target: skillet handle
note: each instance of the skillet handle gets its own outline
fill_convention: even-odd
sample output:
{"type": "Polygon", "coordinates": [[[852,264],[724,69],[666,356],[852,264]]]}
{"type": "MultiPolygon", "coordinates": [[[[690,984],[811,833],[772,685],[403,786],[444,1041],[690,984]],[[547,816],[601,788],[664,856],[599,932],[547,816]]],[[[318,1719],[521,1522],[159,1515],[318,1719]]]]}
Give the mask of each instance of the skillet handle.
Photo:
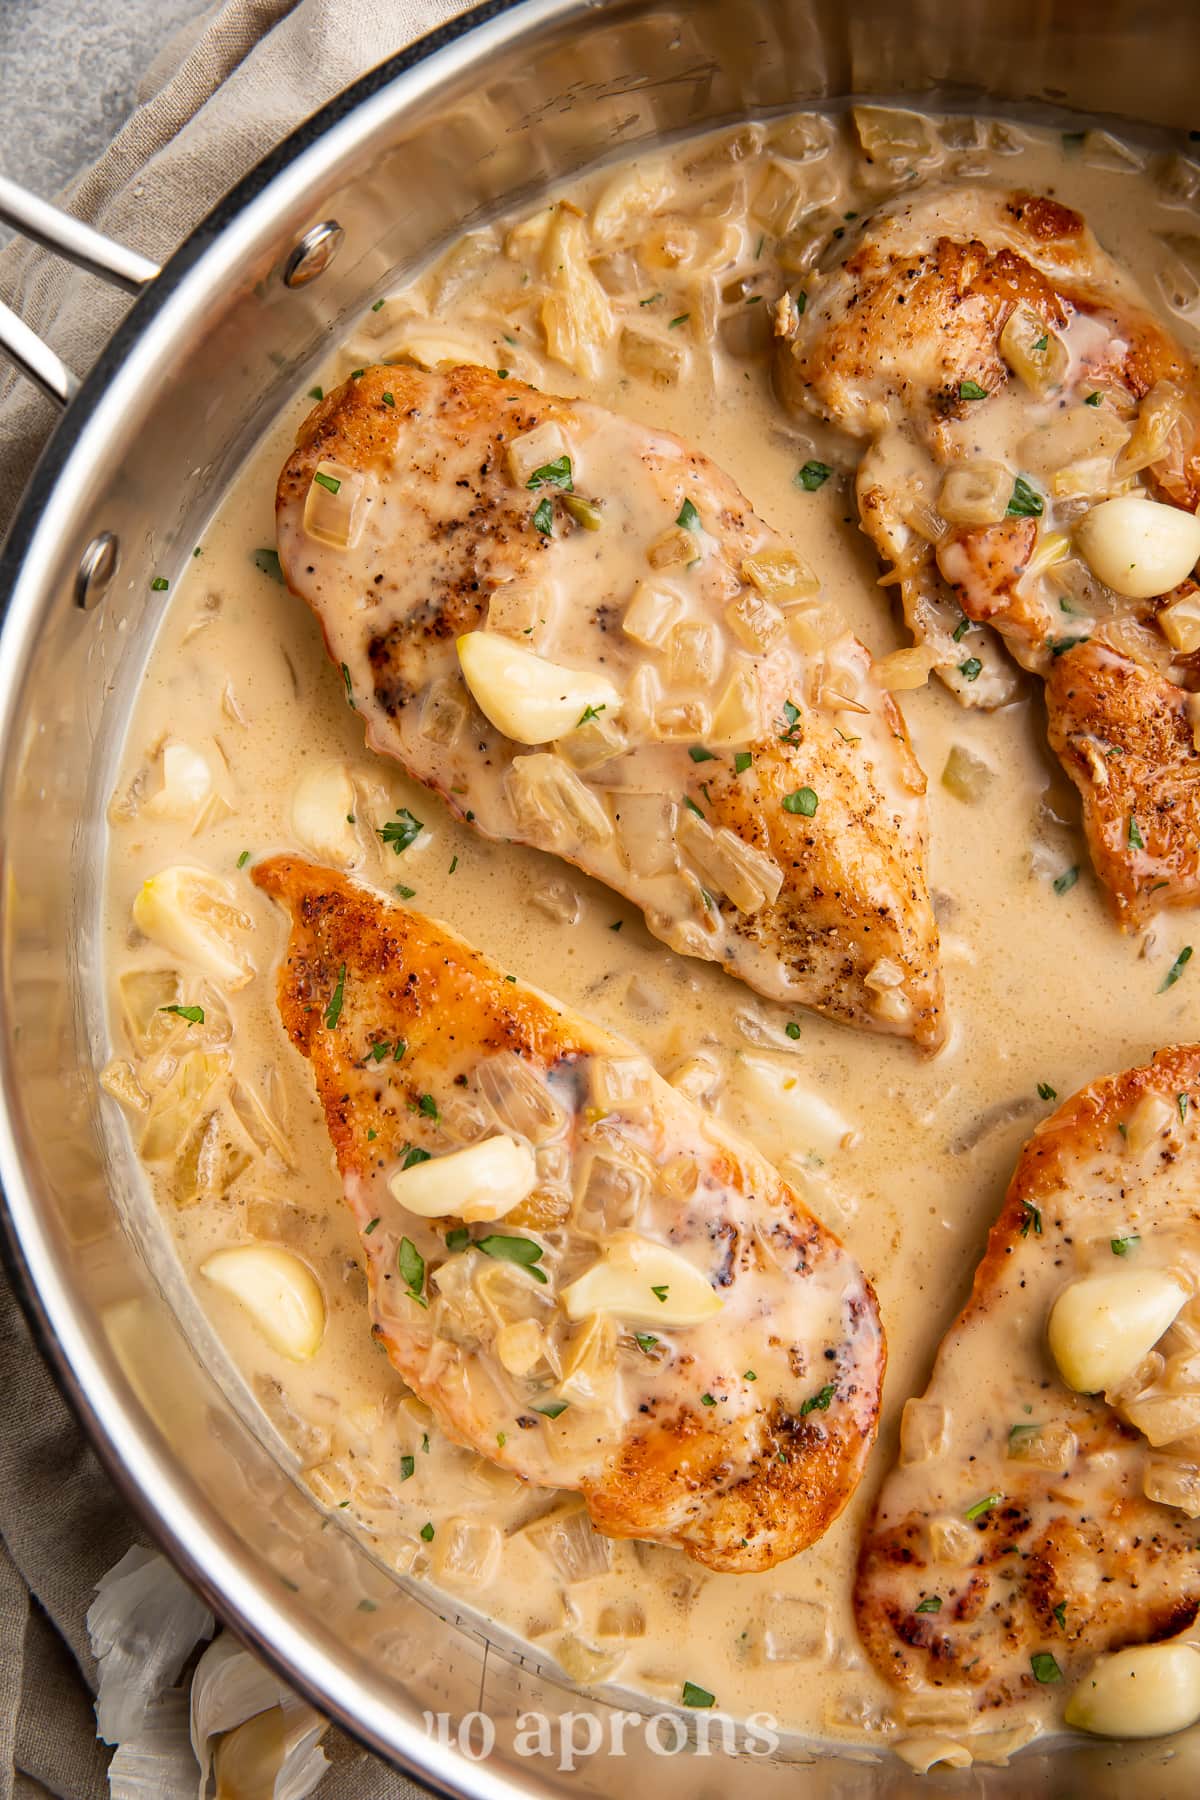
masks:
{"type": "MultiPolygon", "coordinates": [[[[159,274],[159,265],[110,239],[0,174],[0,220],[52,252],[127,293],[136,294],[159,274]]],[[[79,380],[66,365],[9,307],[0,304],[0,350],[50,398],[65,406],[79,388],[79,380]]]]}

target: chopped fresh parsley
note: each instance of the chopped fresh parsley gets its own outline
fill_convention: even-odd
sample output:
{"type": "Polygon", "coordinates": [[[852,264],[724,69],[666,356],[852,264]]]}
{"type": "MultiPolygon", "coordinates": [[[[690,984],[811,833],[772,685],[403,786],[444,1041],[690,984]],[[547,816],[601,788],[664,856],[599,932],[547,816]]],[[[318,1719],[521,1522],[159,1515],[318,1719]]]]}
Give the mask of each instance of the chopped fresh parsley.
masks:
{"type": "Polygon", "coordinates": [[[783,711],[785,726],[784,730],[779,734],[782,741],[789,742],[796,742],[795,734],[799,725],[801,716],[799,708],[789,699],[784,702],[783,711]]]}
{"type": "Polygon", "coordinates": [[[385,845],[390,845],[397,856],[412,845],[423,828],[423,824],[409,809],[401,807],[397,811],[396,818],[387,822],[377,833],[385,845]]]}
{"type": "Polygon", "coordinates": [[[435,1528],[432,1523],[427,1521],[421,1528],[419,1534],[422,1540],[427,1543],[432,1541],[435,1535],[435,1528]]]}
{"type": "Polygon", "coordinates": [[[396,884],[393,891],[403,899],[408,900],[414,897],[416,892],[414,888],[406,886],[402,884],[396,884]]]}
{"type": "Polygon", "coordinates": [[[971,627],[971,622],[965,614],[961,618],[952,635],[952,638],[955,643],[959,643],[963,637],[971,627]]]}
{"type": "Polygon", "coordinates": [[[343,1008],[346,967],[344,962],[340,968],[338,979],[324,1015],[324,1021],[326,1028],[332,1030],[337,1026],[343,1008]]]}
{"type": "Polygon", "coordinates": [[[677,316],[669,321],[669,328],[674,329],[687,321],[690,317],[690,312],[685,313],[677,316]]]}
{"type": "Polygon", "coordinates": [[[829,479],[833,472],[832,467],[814,459],[810,459],[799,469],[793,479],[793,484],[809,492],[816,491],[829,479]]]}
{"type": "Polygon", "coordinates": [[[1192,946],[1186,945],[1180,951],[1157,991],[1161,993],[1172,987],[1179,979],[1183,971],[1193,954],[1192,946]]]}
{"type": "Polygon", "coordinates": [[[639,1349],[647,1355],[656,1347],[659,1341],[656,1336],[646,1333],[635,1333],[635,1340],[639,1349]]]}
{"type": "Polygon", "coordinates": [[[353,711],[356,707],[350,673],[347,664],[343,662],[340,666],[345,686],[347,703],[353,711]]]}
{"type": "Polygon", "coordinates": [[[1017,476],[1014,483],[1013,491],[1006,509],[1006,516],[1027,517],[1040,517],[1044,511],[1044,499],[1023,477],[1017,476]]]}
{"type": "Polygon", "coordinates": [[[573,492],[573,479],[571,459],[565,454],[535,469],[525,484],[527,489],[534,490],[551,487],[567,492],[573,492]]]}
{"type": "Polygon", "coordinates": [[[699,806],[691,797],[685,794],[683,797],[684,804],[697,816],[703,818],[704,816],[702,809],[699,806]]]}
{"type": "Polygon", "coordinates": [[[507,1437],[506,1433],[502,1431],[498,1431],[496,1435],[497,1446],[503,1449],[507,1442],[507,1437]]]}
{"type": "Polygon", "coordinates": [[[1129,848],[1140,849],[1145,847],[1141,831],[1135,816],[1131,814],[1128,819],[1127,832],[1127,840],[1129,848]]]}
{"type": "Polygon", "coordinates": [[[930,1595],[921,1601],[914,1610],[918,1614],[928,1614],[940,1612],[943,1603],[941,1597],[936,1595],[930,1595]]]}
{"type": "Polygon", "coordinates": [[[788,1021],[785,1025],[785,1032],[788,1038],[795,1041],[801,1037],[801,1029],[799,1024],[794,1021],[788,1021]]]}
{"type": "Polygon", "coordinates": [[[807,1398],[800,1407],[800,1416],[804,1417],[816,1410],[827,1411],[836,1391],[836,1383],[827,1383],[814,1395],[807,1398]]]}
{"type": "Polygon", "coordinates": [[[1039,1683],[1045,1684],[1057,1682],[1062,1679],[1062,1672],[1053,1655],[1046,1652],[1032,1654],[1030,1660],[1032,1672],[1039,1683]]]}
{"type": "Polygon", "coordinates": [[[236,866],[239,870],[245,867],[251,858],[252,852],[248,849],[242,851],[238,857],[236,866]]]}
{"type": "Polygon", "coordinates": [[[1040,352],[1045,351],[1048,347],[1048,334],[1043,334],[1040,338],[1033,342],[1032,349],[1036,352],[1040,352]]]}
{"type": "Polygon", "coordinates": [[[1053,1615],[1060,1627],[1065,1630],[1066,1626],[1066,1602],[1060,1602],[1053,1609],[1053,1615]]]}
{"type": "Polygon", "coordinates": [[[959,671],[968,682],[974,682],[982,671],[982,661],[978,658],[973,656],[966,659],[962,664],[958,665],[959,671]]]}
{"type": "Polygon", "coordinates": [[[746,1370],[743,1374],[743,1380],[749,1382],[753,1382],[757,1380],[757,1373],[753,1370],[746,1370]]]}
{"type": "Polygon", "coordinates": [[[320,402],[324,397],[324,392],[322,386],[315,386],[308,391],[307,397],[320,402]]]}
{"type": "Polygon", "coordinates": [[[542,1406],[535,1407],[534,1411],[547,1418],[553,1420],[561,1416],[568,1408],[569,1402],[562,1400],[553,1400],[542,1406]]]}
{"type": "Polygon", "coordinates": [[[649,306],[659,301],[665,297],[661,292],[657,292],[640,301],[639,305],[643,307],[649,306]]]}
{"type": "Polygon", "coordinates": [[[588,722],[596,720],[602,712],[606,710],[606,704],[602,703],[598,707],[588,704],[581,714],[577,722],[577,728],[588,722]]]}
{"type": "Polygon", "coordinates": [[[545,1273],[535,1266],[543,1256],[543,1248],[529,1238],[493,1234],[476,1240],[474,1247],[484,1254],[494,1259],[510,1262],[526,1268],[535,1279],[544,1285],[547,1280],[545,1273]]]}
{"type": "Polygon", "coordinates": [[[402,1164],[402,1169],[406,1170],[432,1159],[430,1153],[419,1146],[408,1146],[402,1164]]]}
{"type": "Polygon", "coordinates": [[[800,290],[795,294],[794,299],[798,316],[802,316],[806,310],[807,300],[807,295],[804,290],[800,290]]]}
{"type": "Polygon", "coordinates": [[[791,814],[812,818],[816,813],[819,803],[818,794],[810,787],[803,787],[784,796],[782,800],[783,809],[791,814]]]}
{"type": "Polygon", "coordinates": [[[405,1481],[413,1477],[415,1473],[415,1456],[407,1454],[400,1458],[400,1480],[405,1481]]]}
{"type": "Polygon", "coordinates": [[[383,307],[385,303],[384,299],[380,298],[373,304],[371,309],[373,313],[379,312],[383,307]]]}
{"type": "Polygon", "coordinates": [[[1187,1093],[1182,1092],[1177,1095],[1177,1104],[1181,1123],[1186,1122],[1189,1102],[1189,1097],[1187,1093]]]}
{"type": "Polygon", "coordinates": [[[716,760],[714,753],[700,745],[689,746],[689,757],[695,763],[701,763],[712,760],[716,760]]]}
{"type": "Polygon", "coordinates": [[[185,1006],[177,1004],[170,1004],[157,1009],[181,1018],[190,1026],[194,1024],[203,1024],[205,1020],[205,1013],[203,1007],[196,1005],[185,1006]]]}
{"type": "Polygon", "coordinates": [[[1057,1092],[1055,1088],[1048,1083],[1042,1082],[1037,1083],[1037,1091],[1039,1098],[1046,1102],[1057,1099],[1057,1092]]]}
{"type": "Polygon", "coordinates": [[[974,1522],[995,1507],[1002,1503],[1004,1496],[996,1491],[984,1496],[965,1510],[964,1517],[969,1522],[974,1522]]]}
{"type": "Polygon", "coordinates": [[[740,775],[752,765],[752,753],[748,751],[735,752],[734,761],[735,773],[740,775]]]}
{"type": "Polygon", "coordinates": [[[364,1228],[363,1236],[371,1235],[377,1228],[380,1222],[379,1215],[370,1220],[364,1228]]]}
{"type": "Polygon", "coordinates": [[[682,1704],[691,1708],[706,1709],[714,1707],[716,1703],[714,1695],[691,1681],[684,1680],[681,1692],[682,1704]]]}
{"type": "Polygon", "coordinates": [[[252,561],[258,570],[280,584],[285,583],[278,553],[274,548],[265,547],[255,550],[252,554],[252,561]]]}
{"type": "Polygon", "coordinates": [[[466,1227],[457,1227],[452,1229],[446,1234],[445,1243],[448,1251],[456,1253],[466,1249],[470,1243],[470,1233],[466,1227]]]}
{"type": "Polygon", "coordinates": [[[666,1303],[669,1291],[669,1284],[662,1284],[664,1285],[652,1286],[651,1291],[660,1303],[666,1303]]]}
{"type": "Polygon", "coordinates": [[[961,382],[959,386],[959,399],[967,401],[978,401],[988,398],[988,391],[974,380],[968,379],[961,382]]]}
{"type": "Polygon", "coordinates": [[[448,874],[452,874],[455,872],[458,865],[458,859],[456,853],[453,857],[448,869],[448,874]]]}
{"type": "Polygon", "coordinates": [[[390,407],[395,407],[395,402],[394,395],[390,392],[385,391],[381,396],[382,403],[390,407]]]}
{"type": "Polygon", "coordinates": [[[169,582],[167,578],[159,576],[154,578],[151,583],[151,591],[157,592],[166,591],[169,587],[169,582]]]}
{"type": "Polygon", "coordinates": [[[553,536],[553,510],[549,497],[544,497],[532,515],[534,528],[542,535],[553,536]]]}
{"type": "Polygon", "coordinates": [[[340,479],[319,470],[313,476],[314,482],[335,496],[339,493],[342,484],[340,479]]]}
{"type": "Polygon", "coordinates": [[[1097,407],[1101,404],[1102,396],[1099,391],[1094,391],[1085,398],[1084,404],[1093,407],[1097,407]]]}
{"type": "Polygon", "coordinates": [[[441,1118],[436,1102],[431,1094],[424,1093],[419,1096],[416,1109],[421,1115],[437,1122],[441,1118]]]}
{"type": "Polygon", "coordinates": [[[690,499],[685,499],[675,522],[679,526],[690,531],[694,531],[701,528],[700,514],[690,499]]]}
{"type": "Polygon", "coordinates": [[[397,1269],[410,1297],[422,1307],[427,1307],[428,1303],[423,1291],[425,1279],[425,1261],[409,1237],[402,1237],[397,1254],[397,1269]]]}
{"type": "Polygon", "coordinates": [[[1043,1226],[1041,1210],[1027,1200],[1021,1200],[1024,1211],[1020,1227],[1020,1234],[1023,1238],[1028,1236],[1032,1227],[1035,1236],[1043,1235],[1043,1226]]]}
{"type": "Polygon", "coordinates": [[[1048,639],[1048,645],[1054,657],[1058,657],[1073,648],[1089,642],[1090,638],[1087,634],[1078,636],[1048,639]]]}
{"type": "Polygon", "coordinates": [[[701,1396],[701,1403],[706,1406],[711,1407],[715,1406],[716,1402],[715,1397],[710,1393],[706,1393],[701,1396]]]}
{"type": "Polygon", "coordinates": [[[1054,893],[1060,896],[1072,889],[1078,880],[1079,869],[1077,865],[1068,868],[1055,878],[1053,884],[1054,893]]]}
{"type": "Polygon", "coordinates": [[[1110,1240],[1110,1247],[1112,1254],[1121,1257],[1127,1256],[1130,1250],[1140,1244],[1140,1234],[1130,1234],[1123,1237],[1115,1237],[1110,1240]]]}

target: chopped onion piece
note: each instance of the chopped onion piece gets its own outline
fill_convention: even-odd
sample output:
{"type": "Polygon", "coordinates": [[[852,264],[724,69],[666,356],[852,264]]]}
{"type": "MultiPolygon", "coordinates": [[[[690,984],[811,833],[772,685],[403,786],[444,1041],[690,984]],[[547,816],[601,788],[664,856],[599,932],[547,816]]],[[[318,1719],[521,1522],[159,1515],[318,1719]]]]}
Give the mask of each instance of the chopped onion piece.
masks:
{"type": "Polygon", "coordinates": [[[515,758],[504,781],[505,791],[520,830],[540,847],[565,852],[582,843],[606,844],[613,838],[613,824],[602,802],[560,758],[547,752],[515,758]]]}
{"type": "Polygon", "coordinates": [[[1095,575],[1116,593],[1132,598],[1148,598],[1167,593],[1186,579],[1200,557],[1200,519],[1176,507],[1138,495],[1125,495],[1104,501],[1089,510],[1078,525],[1076,535],[1082,553],[1095,575]]]}
{"type": "Polygon", "coordinates": [[[578,726],[586,715],[607,711],[611,716],[619,712],[623,699],[613,684],[603,675],[559,666],[499,635],[476,631],[458,638],[457,647],[462,673],[473,698],[493,725],[514,741],[528,746],[549,742],[578,726]]]}
{"type": "Polygon", "coordinates": [[[669,655],[668,668],[669,681],[677,686],[690,689],[710,689],[718,678],[723,660],[721,637],[716,625],[706,621],[685,620],[673,627],[668,642],[669,655]]]}
{"type": "Polygon", "coordinates": [[[815,574],[799,555],[790,549],[767,547],[742,561],[741,573],[764,597],[779,606],[785,606],[789,602],[813,597],[820,591],[820,584],[815,574]]]}
{"type": "Polygon", "coordinates": [[[164,746],[161,757],[162,787],[146,804],[146,811],[158,817],[181,820],[192,820],[212,793],[214,785],[211,767],[202,754],[183,742],[171,741],[164,746]]]}
{"type": "Polygon", "coordinates": [[[1200,648],[1200,591],[1193,591],[1182,596],[1157,614],[1157,623],[1173,649],[1182,654],[1191,654],[1200,648]]]}
{"type": "Polygon", "coordinates": [[[1159,1393],[1142,1395],[1125,1402],[1121,1409],[1128,1421],[1156,1448],[1176,1443],[1200,1430],[1200,1393],[1159,1393]]]}
{"type": "Polygon", "coordinates": [[[647,559],[651,567],[657,569],[686,566],[700,559],[702,548],[698,533],[674,524],[648,547],[647,559]]]}
{"type": "Polygon", "coordinates": [[[176,956],[199,967],[229,988],[240,988],[251,978],[252,968],[247,950],[236,942],[237,934],[248,932],[253,921],[236,905],[230,885],[206,869],[174,864],[149,878],[139,891],[132,906],[133,921],[145,935],[176,956]]]}
{"type": "Polygon", "coordinates": [[[499,1220],[529,1195],[537,1184],[536,1162],[530,1146],[499,1134],[463,1148],[392,1173],[388,1181],[389,1192],[402,1207],[422,1218],[436,1219],[454,1215],[468,1222],[499,1220]]]}
{"type": "Polygon", "coordinates": [[[612,1541],[595,1530],[586,1511],[581,1507],[569,1504],[530,1525],[526,1534],[542,1554],[546,1555],[566,1584],[573,1584],[609,1572],[612,1560],[612,1541]]]}
{"type": "Polygon", "coordinates": [[[359,852],[359,840],[350,819],[356,808],[355,788],[348,770],[341,763],[330,761],[309,769],[301,775],[293,791],[291,807],[292,829],[302,845],[320,859],[344,868],[353,863],[359,852]]]}
{"type": "Polygon", "coordinates": [[[676,821],[679,809],[675,801],[661,794],[619,793],[615,798],[615,813],[621,856],[627,867],[637,876],[650,877],[672,872],[679,865],[679,853],[675,836],[676,821]]]}
{"type": "Polygon", "coordinates": [[[295,1361],[307,1361],[318,1352],[325,1330],[325,1308],[320,1288],[308,1266],[291,1252],[273,1245],[245,1245],[218,1251],[201,1266],[201,1274],[242,1303],[264,1337],[279,1353],[295,1361]]]}
{"type": "Polygon", "coordinates": [[[951,747],[941,778],[943,785],[959,800],[969,804],[981,801],[995,777],[995,772],[986,761],[964,746],[955,744],[951,747]]]}
{"type": "Polygon", "coordinates": [[[154,1098],[140,1146],[140,1155],[147,1161],[159,1161],[174,1156],[203,1115],[209,1095],[217,1081],[229,1072],[228,1056],[196,1050],[186,1053],[181,1057],[168,1083],[154,1098]]]}
{"type": "Polygon", "coordinates": [[[1161,1095],[1150,1092],[1144,1095],[1132,1110],[1126,1123],[1125,1142],[1129,1151],[1139,1154],[1153,1145],[1176,1124],[1178,1117],[1177,1109],[1161,1095]]]}
{"type": "Polygon", "coordinates": [[[926,685],[930,674],[941,660],[938,652],[925,646],[916,646],[896,650],[876,661],[873,666],[873,673],[880,686],[888,691],[913,691],[926,685]]]}
{"type": "Polygon", "coordinates": [[[1161,1270],[1125,1268],[1112,1273],[1077,1280],[1065,1288],[1053,1306],[1048,1327],[1049,1347],[1066,1385],[1082,1393],[1097,1393],[1116,1388],[1164,1334],[1189,1296],[1177,1279],[1161,1270]]]}
{"type": "Polygon", "coordinates": [[[489,633],[506,635],[530,645],[536,638],[539,626],[544,625],[550,616],[554,602],[552,594],[545,587],[524,581],[516,580],[499,585],[489,598],[486,628],[489,633]]]}
{"type": "Polygon", "coordinates": [[[1040,396],[1061,385],[1067,370],[1069,359],[1067,348],[1062,339],[1030,308],[1018,304],[1009,316],[1000,334],[999,347],[1004,360],[1030,391],[1040,396]]]}
{"type": "Polygon", "coordinates": [[[1195,1463],[1168,1456],[1149,1459],[1143,1478],[1143,1491],[1147,1498],[1160,1504],[1173,1506],[1190,1518],[1200,1517],[1200,1468],[1195,1463]]]}
{"type": "Polygon", "coordinates": [[[679,817],[676,833],[679,846],[715,887],[725,894],[741,913],[752,914],[776,902],[783,883],[783,872],[769,854],[744,841],[726,827],[713,827],[687,809],[679,817]]]}
{"type": "Polygon", "coordinates": [[[491,367],[491,358],[485,355],[465,337],[435,329],[410,331],[393,347],[392,360],[411,362],[428,371],[457,366],[491,367]]]}
{"type": "Polygon", "coordinates": [[[730,1100],[740,1106],[743,1126],[748,1136],[773,1160],[786,1153],[807,1152],[824,1158],[843,1146],[851,1134],[851,1125],[829,1103],[801,1082],[792,1064],[740,1051],[736,1057],[726,1092],[730,1100]]]}
{"type": "Polygon", "coordinates": [[[1013,472],[1000,462],[977,459],[950,467],[943,479],[938,500],[939,510],[946,521],[953,525],[975,526],[996,523],[1005,517],[1013,489],[1013,472]]]}
{"type": "Polygon", "coordinates": [[[479,1064],[476,1075],[481,1094],[502,1127],[539,1145],[557,1136],[566,1125],[566,1113],[550,1091],[544,1079],[523,1059],[510,1050],[502,1050],[479,1064]]]}
{"type": "Polygon", "coordinates": [[[606,1246],[602,1259],[562,1291],[561,1300],[569,1318],[580,1320],[594,1313],[609,1313],[631,1324],[680,1328],[704,1323],[722,1309],[723,1301],[697,1266],[667,1246],[630,1234],[616,1237],[606,1246]]]}
{"type": "Polygon", "coordinates": [[[767,653],[779,639],[785,629],[785,618],[779,607],[753,588],[749,588],[725,608],[725,617],[730,629],[747,650],[757,653],[767,653]]]}
{"type": "Polygon", "coordinates": [[[487,1587],[494,1579],[500,1567],[503,1540],[499,1528],[492,1524],[461,1517],[452,1517],[439,1525],[434,1542],[433,1567],[436,1578],[453,1584],[478,1588],[487,1587]]]}
{"type": "Polygon", "coordinates": [[[1163,457],[1173,434],[1183,418],[1186,404],[1183,392],[1177,384],[1164,380],[1156,383],[1141,403],[1132,434],[1118,456],[1116,465],[1117,475],[1128,476],[1142,471],[1163,457]]]}
{"type": "Polygon", "coordinates": [[[900,1465],[906,1467],[937,1459],[945,1455],[949,1439],[949,1417],[944,1405],[918,1398],[911,1398],[906,1401],[902,1413],[900,1431],[900,1465]]]}
{"type": "Polygon", "coordinates": [[[509,473],[516,484],[524,489],[537,469],[570,457],[570,450],[562,427],[555,421],[547,420],[513,439],[509,445],[507,455],[509,473]]]}
{"type": "Polygon", "coordinates": [[[706,741],[715,749],[752,744],[762,735],[759,677],[754,667],[743,664],[734,671],[714,712],[706,741]]]}
{"type": "Polygon", "coordinates": [[[683,602],[680,596],[670,589],[639,582],[624,615],[622,627],[626,634],[647,647],[660,649],[664,647],[672,629],[683,617],[683,602]]]}
{"type": "Polygon", "coordinates": [[[616,324],[611,304],[591,268],[589,258],[590,245],[586,221],[562,203],[555,210],[541,248],[542,270],[554,287],[541,302],[540,319],[549,355],[574,368],[577,374],[585,378],[595,374],[600,351],[614,335],[616,324]]]}
{"type": "Polygon", "coordinates": [[[309,536],[337,548],[353,548],[360,538],[371,498],[368,488],[368,478],[364,474],[336,461],[323,458],[316,467],[305,503],[304,528],[309,536]]]}

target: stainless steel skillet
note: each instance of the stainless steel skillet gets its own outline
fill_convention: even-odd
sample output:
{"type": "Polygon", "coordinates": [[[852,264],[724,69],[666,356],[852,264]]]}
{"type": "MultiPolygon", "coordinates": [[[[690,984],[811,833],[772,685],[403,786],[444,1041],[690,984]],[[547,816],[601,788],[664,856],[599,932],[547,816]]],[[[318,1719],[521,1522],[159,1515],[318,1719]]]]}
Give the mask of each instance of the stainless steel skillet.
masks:
{"type": "MultiPolygon", "coordinates": [[[[529,0],[483,7],[367,76],[298,131],[217,209],[152,280],[69,406],[34,476],[0,563],[7,614],[0,646],[0,1165],[11,1249],[48,1354],[128,1498],[215,1607],[320,1705],[379,1751],[449,1793],[484,1798],[563,1793],[795,1796],[908,1794],[916,1782],[899,1764],[834,1757],[797,1770],[792,1759],[657,1754],[641,1732],[628,1732],[624,1756],[599,1751],[572,1773],[512,1747],[518,1713],[580,1711],[577,1697],[485,1644],[475,1623],[444,1620],[389,1579],[348,1535],[331,1529],[235,1409],[219,1379],[219,1356],[173,1276],[127,1149],[101,1104],[94,1072],[102,1059],[99,904],[104,809],[127,716],[165,600],[151,582],[176,575],[253,442],[331,339],[349,328],[388,283],[474,220],[633,144],[755,113],[875,94],[977,110],[1110,116],[1183,151],[1200,115],[1200,36],[1189,0],[1153,0],[1134,9],[1105,0],[963,0],[954,8],[923,0],[529,0]],[[474,1760],[484,1735],[426,1729],[423,1714],[462,1716],[483,1709],[497,1728],[493,1754],[474,1760]]],[[[935,1780],[938,1788],[987,1796],[1125,1792],[1194,1794],[1200,1777],[1187,1739],[1167,1747],[1081,1747],[935,1780]]],[[[66,373],[43,360],[43,385],[71,392],[66,373]]],[[[139,285],[151,272],[134,261],[125,276],[139,285]]]]}

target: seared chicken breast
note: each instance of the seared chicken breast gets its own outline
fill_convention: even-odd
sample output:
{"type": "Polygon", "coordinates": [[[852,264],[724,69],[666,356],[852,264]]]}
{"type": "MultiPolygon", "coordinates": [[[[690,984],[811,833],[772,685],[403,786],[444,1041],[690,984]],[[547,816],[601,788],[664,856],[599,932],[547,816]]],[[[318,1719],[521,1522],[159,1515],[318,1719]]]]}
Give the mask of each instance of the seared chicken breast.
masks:
{"type": "Polygon", "coordinates": [[[1189,577],[1200,549],[1200,384],[1194,363],[1149,309],[1131,277],[1104,252],[1079,214],[1045,196],[961,187],[895,200],[848,234],[807,288],[803,311],[791,295],[779,307],[779,386],[787,403],[832,421],[867,446],[856,477],[861,521],[898,584],[908,624],[962,703],[993,708],[1015,696],[1018,664],[1046,679],[1051,740],[1081,793],[1086,834],[1121,923],[1133,928],[1162,905],[1194,905],[1200,893],[1199,754],[1192,737],[1190,691],[1200,685],[1194,653],[1200,648],[1200,605],[1189,577]],[[1141,820],[1154,815],[1155,850],[1146,853],[1141,820]],[[1126,702],[1135,691],[1144,710],[1134,719],[1126,702]],[[1118,795],[1125,811],[1117,829],[1112,811],[1118,795]],[[1111,763],[1131,759],[1119,776],[1111,763]]]}
{"type": "Polygon", "coordinates": [[[879,1672],[909,1695],[914,1713],[929,1718],[929,1690],[950,1690],[943,1716],[953,1718],[953,1696],[963,1701],[960,1719],[1016,1701],[1050,1701],[1091,1676],[1096,1655],[1172,1636],[1192,1623],[1200,1607],[1196,1538],[1200,1513],[1200,1398],[1196,1377],[1200,1337],[1200,1124],[1200,1048],[1162,1050],[1150,1065],[1098,1081],[1066,1102],[1038,1128],[1023,1152],[966,1305],[940,1347],[928,1389],[904,1409],[899,1463],[885,1478],[863,1546],[854,1604],[863,1640],[879,1672]]]}
{"type": "Polygon", "coordinates": [[[372,748],[393,756],[488,837],[525,842],[565,857],[642,906],[651,931],[678,951],[718,962],[763,994],[932,1047],[944,1039],[938,937],[925,878],[925,784],[894,701],[876,679],[870,656],[819,596],[817,580],[714,465],[676,439],[581,401],[557,400],[473,366],[435,374],[399,366],[370,368],[326,397],[307,419],[278,485],[278,547],[287,583],[314,608],[372,748]]]}
{"type": "Polygon", "coordinates": [[[580,1491],[600,1531],[677,1546],[715,1570],[762,1571],[803,1549],[824,1532],[853,1492],[875,1432],[885,1353],[875,1298],[863,1271],[765,1160],[661,1079],[637,1050],[504,972],[444,927],[329,870],[286,856],[256,866],[253,879],[291,914],[291,934],[279,976],[278,1005],[290,1039],[311,1064],[348,1202],[362,1237],[374,1333],[401,1376],[433,1410],[447,1436],[532,1483],[580,1491]]]}

